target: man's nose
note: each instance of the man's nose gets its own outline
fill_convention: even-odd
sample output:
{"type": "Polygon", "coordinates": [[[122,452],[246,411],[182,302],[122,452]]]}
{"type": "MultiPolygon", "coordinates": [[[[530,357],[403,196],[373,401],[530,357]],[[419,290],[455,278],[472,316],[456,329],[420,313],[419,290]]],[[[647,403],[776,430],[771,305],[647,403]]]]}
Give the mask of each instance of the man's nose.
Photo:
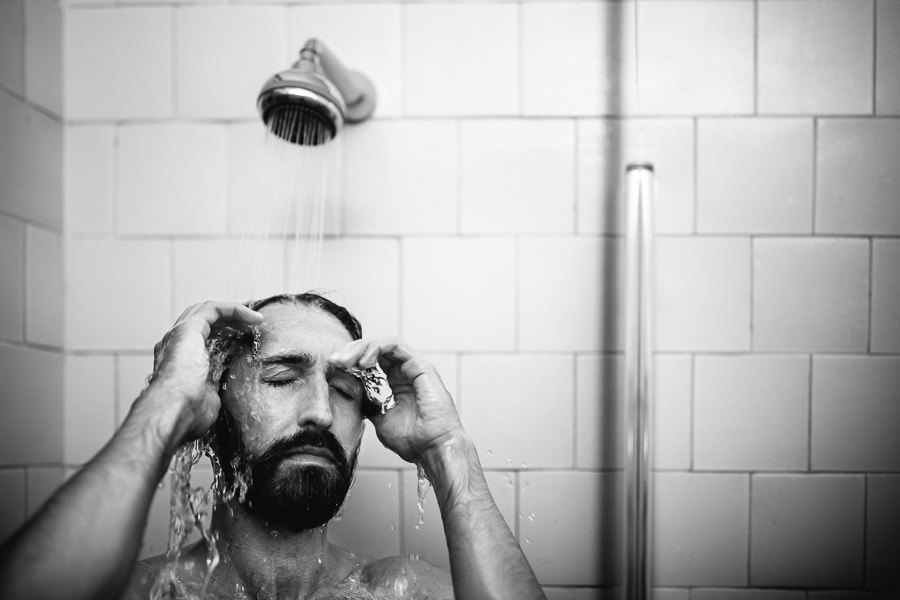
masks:
{"type": "Polygon", "coordinates": [[[329,428],[333,421],[333,415],[329,395],[329,385],[323,373],[312,378],[302,393],[298,405],[298,422],[301,427],[314,426],[323,429],[329,428]]]}

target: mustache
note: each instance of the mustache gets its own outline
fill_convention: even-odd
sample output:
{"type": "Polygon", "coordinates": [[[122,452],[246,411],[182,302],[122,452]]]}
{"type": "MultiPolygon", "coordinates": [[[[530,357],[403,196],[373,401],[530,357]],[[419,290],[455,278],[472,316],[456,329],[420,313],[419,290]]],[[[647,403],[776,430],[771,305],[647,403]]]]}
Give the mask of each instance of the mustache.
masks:
{"type": "Polygon", "coordinates": [[[346,470],[348,465],[348,459],[343,448],[336,438],[330,431],[312,428],[302,429],[291,435],[279,439],[274,442],[259,456],[251,462],[258,464],[275,464],[284,458],[291,455],[304,446],[321,448],[329,451],[333,456],[337,466],[342,472],[346,470]]]}

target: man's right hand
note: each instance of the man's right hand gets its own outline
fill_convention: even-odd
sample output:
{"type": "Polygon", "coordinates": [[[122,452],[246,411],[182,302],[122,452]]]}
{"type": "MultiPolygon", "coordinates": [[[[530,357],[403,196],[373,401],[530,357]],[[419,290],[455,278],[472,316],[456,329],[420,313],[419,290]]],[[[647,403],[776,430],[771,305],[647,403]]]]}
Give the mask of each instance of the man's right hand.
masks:
{"type": "Polygon", "coordinates": [[[209,380],[210,361],[207,344],[211,331],[215,328],[243,329],[262,323],[262,315],[239,303],[208,301],[187,308],[154,349],[154,369],[148,387],[135,404],[136,410],[145,398],[155,398],[157,405],[138,412],[146,416],[168,417],[161,422],[156,420],[159,440],[171,449],[203,434],[216,420],[221,404],[215,383],[209,380]],[[164,402],[163,407],[157,404],[161,396],[164,402]]]}

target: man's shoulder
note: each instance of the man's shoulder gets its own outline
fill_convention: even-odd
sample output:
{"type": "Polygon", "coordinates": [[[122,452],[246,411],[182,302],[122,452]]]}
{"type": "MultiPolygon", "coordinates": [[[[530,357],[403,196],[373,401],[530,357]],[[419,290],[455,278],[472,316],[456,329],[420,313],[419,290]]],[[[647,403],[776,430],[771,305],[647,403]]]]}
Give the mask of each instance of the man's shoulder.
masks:
{"type": "Polygon", "coordinates": [[[416,598],[441,600],[454,598],[450,571],[414,557],[400,556],[392,556],[368,562],[363,569],[363,581],[367,582],[370,590],[388,592],[392,589],[396,596],[416,598]]]}

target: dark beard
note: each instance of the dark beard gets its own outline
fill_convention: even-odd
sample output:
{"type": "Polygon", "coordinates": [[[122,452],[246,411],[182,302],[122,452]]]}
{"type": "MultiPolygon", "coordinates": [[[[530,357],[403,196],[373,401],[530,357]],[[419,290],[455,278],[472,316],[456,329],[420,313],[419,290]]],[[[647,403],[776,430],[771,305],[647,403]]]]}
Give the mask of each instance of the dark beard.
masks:
{"type": "Polygon", "coordinates": [[[344,501],[353,481],[358,451],[349,460],[340,444],[330,431],[313,428],[303,429],[288,437],[277,440],[258,457],[249,458],[231,419],[226,417],[225,422],[218,427],[216,449],[229,484],[233,483],[235,476],[230,466],[233,456],[239,456],[240,470],[250,475],[250,482],[246,497],[242,504],[248,512],[263,520],[296,532],[312,529],[326,523],[336,515],[344,501]],[[329,450],[334,457],[334,465],[307,465],[278,470],[283,461],[305,445],[329,450]]]}

